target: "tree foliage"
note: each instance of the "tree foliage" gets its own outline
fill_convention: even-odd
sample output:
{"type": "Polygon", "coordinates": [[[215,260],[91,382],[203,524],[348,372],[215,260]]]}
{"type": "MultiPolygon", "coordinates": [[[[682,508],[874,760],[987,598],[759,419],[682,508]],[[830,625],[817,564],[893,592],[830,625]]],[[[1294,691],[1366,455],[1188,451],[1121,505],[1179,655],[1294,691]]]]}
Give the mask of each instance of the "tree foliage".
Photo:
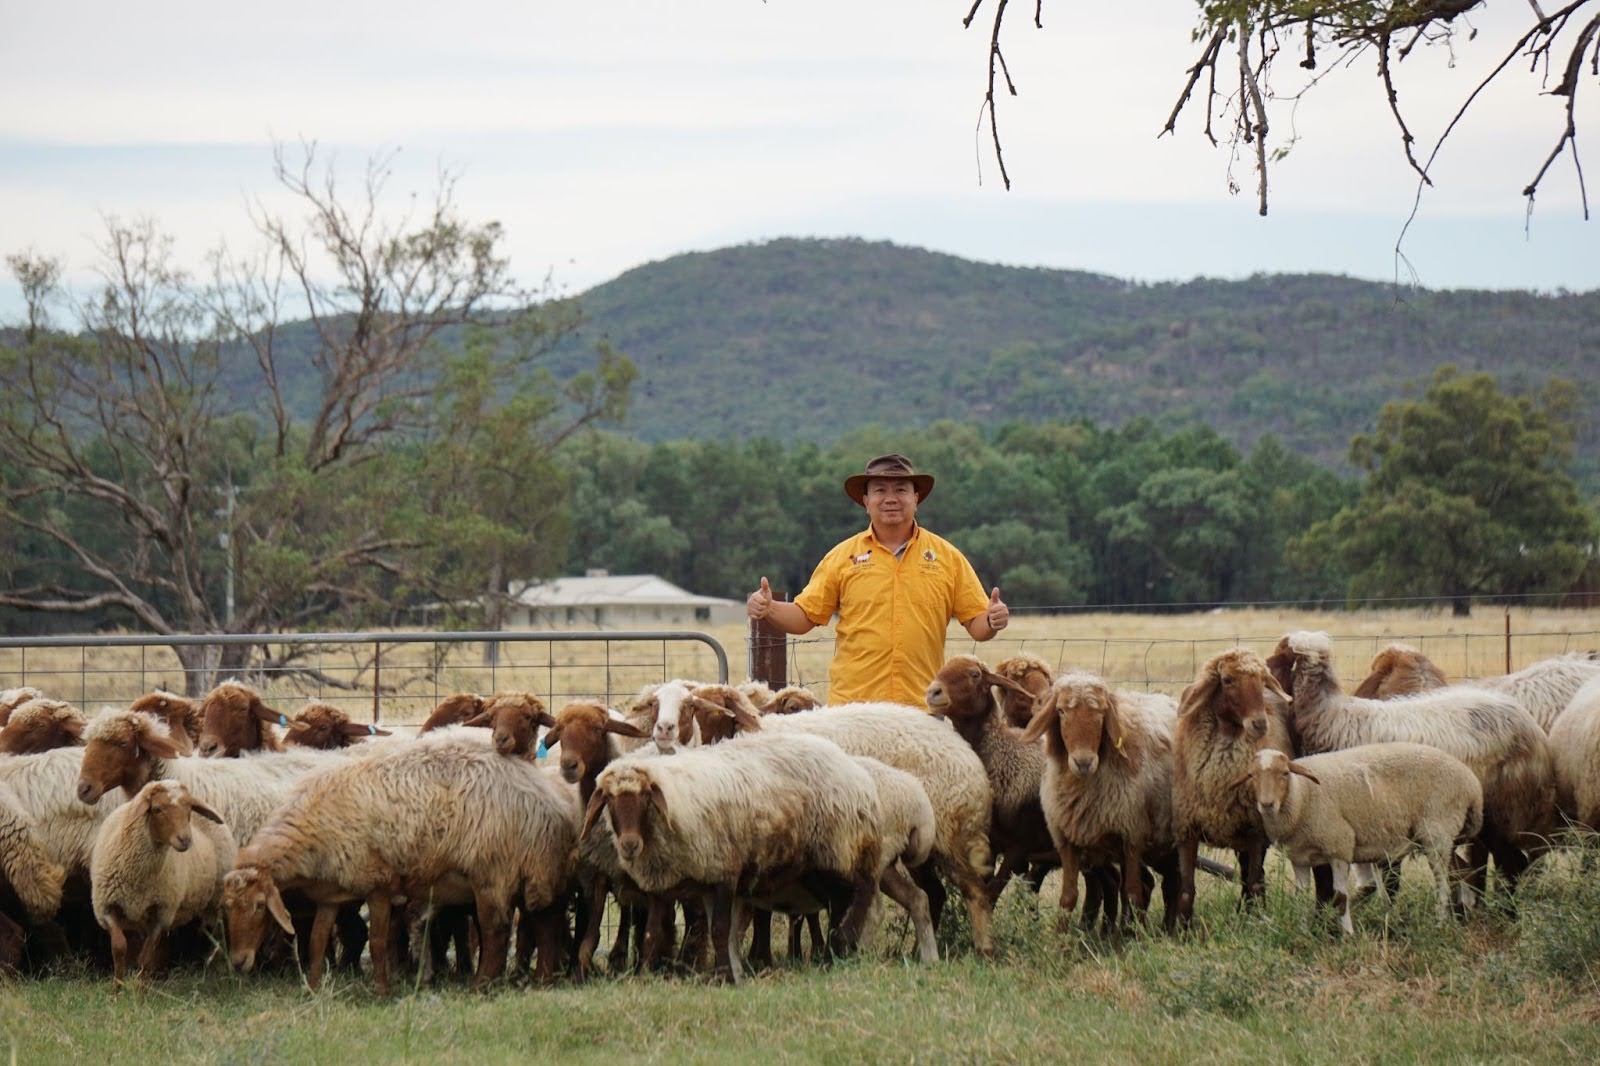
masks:
{"type": "Polygon", "coordinates": [[[1573,389],[1567,382],[1552,382],[1538,397],[1504,395],[1487,374],[1462,375],[1449,366],[1438,369],[1423,399],[1386,404],[1374,432],[1353,439],[1351,459],[1368,474],[1359,499],[1327,521],[1313,526],[1297,549],[1305,556],[1336,552],[1350,569],[1354,595],[1448,595],[1461,615],[1468,612],[1471,595],[1537,592],[1567,589],[1593,561],[1598,525],[1564,466],[1571,454],[1573,389]]]}

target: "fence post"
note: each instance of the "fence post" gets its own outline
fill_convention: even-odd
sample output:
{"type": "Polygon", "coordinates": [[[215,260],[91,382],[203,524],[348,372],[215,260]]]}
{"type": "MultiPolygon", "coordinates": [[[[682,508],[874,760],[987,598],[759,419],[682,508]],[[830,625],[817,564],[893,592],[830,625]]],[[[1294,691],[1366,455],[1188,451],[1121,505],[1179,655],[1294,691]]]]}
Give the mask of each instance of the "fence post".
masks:
{"type": "Polygon", "coordinates": [[[1504,619],[1505,647],[1505,672],[1508,676],[1512,671],[1512,640],[1509,604],[1505,609],[1504,619]]]}
{"type": "MultiPolygon", "coordinates": [[[[753,679],[764,683],[775,691],[787,685],[786,664],[787,634],[773,626],[769,621],[752,619],[750,623],[749,640],[749,676],[753,679]]],[[[783,601],[788,598],[780,593],[773,593],[774,600],[783,601]]]]}

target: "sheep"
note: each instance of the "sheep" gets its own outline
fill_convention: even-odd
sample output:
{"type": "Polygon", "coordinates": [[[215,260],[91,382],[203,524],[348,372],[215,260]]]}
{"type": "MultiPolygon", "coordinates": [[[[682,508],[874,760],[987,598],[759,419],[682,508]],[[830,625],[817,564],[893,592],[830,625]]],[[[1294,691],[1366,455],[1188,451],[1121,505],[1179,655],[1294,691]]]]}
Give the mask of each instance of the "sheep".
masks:
{"type": "Polygon", "coordinates": [[[235,840],[218,814],[196,799],[176,780],[150,782],[103,823],[96,838],[91,865],[93,907],[96,919],[111,937],[115,986],[121,988],[126,972],[130,937],[143,937],[137,965],[145,976],[154,975],[166,931],[204,916],[218,902],[223,874],[234,864],[235,840]],[[199,815],[203,821],[193,822],[191,815],[199,815]]]}
{"type": "Polygon", "coordinates": [[[774,693],[768,684],[764,681],[751,678],[741,682],[736,686],[746,699],[758,709],[763,711],[772,701],[774,693]]]}
{"type": "Polygon", "coordinates": [[[9,907],[12,900],[19,904],[26,918],[35,923],[54,917],[60,908],[67,869],[51,859],[33,823],[25,812],[20,797],[9,787],[0,784],[0,895],[9,907]]]}
{"type": "Polygon", "coordinates": [[[1286,722],[1267,705],[1268,691],[1288,700],[1260,657],[1246,648],[1233,648],[1211,657],[1181,696],[1173,742],[1173,830],[1179,849],[1181,888],[1178,902],[1180,920],[1191,922],[1195,895],[1194,872],[1200,843],[1233,849],[1240,862],[1241,902],[1247,904],[1264,896],[1266,835],[1251,795],[1236,782],[1237,775],[1251,765],[1255,752],[1264,746],[1293,754],[1295,747],[1286,722]]]}
{"type": "Polygon", "coordinates": [[[1030,696],[1013,689],[1003,689],[999,694],[1005,715],[1010,724],[1024,730],[1031,720],[1033,709],[1033,700],[1050,688],[1054,678],[1054,670],[1042,658],[1026,653],[1020,653],[999,662],[994,669],[994,673],[1013,682],[1030,696]]]}
{"type": "Polygon", "coordinates": [[[936,818],[931,800],[916,777],[869,757],[855,755],[854,760],[868,771],[877,792],[879,816],[877,834],[880,848],[879,883],[882,892],[901,906],[912,920],[920,961],[931,964],[938,961],[937,942],[927,895],[906,872],[920,868],[929,860],[936,833],[936,818]]]}
{"type": "Polygon", "coordinates": [[[1509,696],[1474,686],[1458,686],[1388,701],[1365,700],[1342,694],[1334,671],[1330,638],[1323,632],[1296,632],[1283,637],[1273,658],[1292,663],[1291,684],[1295,724],[1303,753],[1315,754],[1390,740],[1428,744],[1458,758],[1474,771],[1483,787],[1484,813],[1480,842],[1493,855],[1512,889],[1529,858],[1545,849],[1555,819],[1553,758],[1545,736],[1530,714],[1509,696]]]}
{"type": "Polygon", "coordinates": [[[246,751],[281,751],[283,746],[271,726],[289,727],[287,716],[265,704],[258,692],[238,681],[230,679],[220,683],[209,692],[202,703],[202,729],[195,746],[199,755],[234,757],[246,751]]]}
{"type": "Polygon", "coordinates": [[[1484,815],[1484,796],[1477,776],[1463,762],[1429,745],[1396,742],[1371,744],[1292,760],[1286,752],[1265,748],[1257,752],[1252,765],[1238,780],[1249,784],[1267,834],[1299,867],[1332,863],[1341,930],[1352,933],[1346,870],[1354,862],[1395,862],[1408,854],[1422,852],[1433,871],[1441,919],[1448,914],[1450,900],[1449,869],[1455,844],[1480,833],[1484,815]]]}
{"type": "Polygon", "coordinates": [[[992,800],[987,774],[977,755],[949,725],[920,710],[893,703],[852,703],[759,719],[760,732],[777,735],[806,734],[829,739],[850,754],[872,757],[917,777],[934,806],[937,829],[932,863],[915,872],[917,883],[929,895],[930,911],[937,926],[946,893],[934,871],[942,872],[956,883],[969,912],[975,949],[984,956],[992,955],[989,834],[992,800]]]}
{"type": "MultiPolygon", "coordinates": [[[[709,749],[689,750],[667,758],[628,756],[614,762],[600,774],[585,814],[583,836],[590,832],[602,813],[608,814],[620,866],[648,893],[708,897],[717,977],[736,984],[741,976],[734,930],[734,899],[776,893],[806,875],[831,875],[848,883],[852,892],[849,912],[836,932],[839,949],[854,946],[879,883],[881,848],[877,830],[881,815],[876,787],[868,771],[830,742],[811,736],[770,737],[747,735],[709,749]]],[[[662,911],[652,904],[652,924],[662,911]]]]}
{"type": "Polygon", "coordinates": [[[166,721],[173,740],[182,755],[192,754],[198,744],[203,724],[202,706],[200,702],[165,690],[158,689],[135,700],[128,709],[132,711],[150,713],[166,721]]]}
{"type": "Polygon", "coordinates": [[[17,804],[13,809],[29,821],[49,860],[65,868],[70,887],[76,888],[79,881],[86,890],[94,839],[101,822],[120,805],[122,798],[107,795],[88,805],[78,801],[75,791],[85,748],[58,748],[43,753],[0,758],[0,785],[6,788],[17,804]]]}
{"type": "Polygon", "coordinates": [[[5,725],[14,709],[31,700],[41,698],[46,694],[34,687],[25,685],[0,691],[0,728],[5,725]]]}
{"type": "Polygon", "coordinates": [[[789,685],[773,693],[771,701],[759,709],[763,715],[791,714],[824,706],[822,700],[807,687],[795,685],[789,685]]]}
{"type": "Polygon", "coordinates": [[[418,737],[447,726],[460,724],[478,715],[483,711],[486,701],[481,695],[470,693],[459,693],[447,697],[437,705],[417,731],[418,737]]]}
{"type": "Polygon", "coordinates": [[[1574,695],[1567,708],[1555,721],[1550,731],[1550,745],[1553,752],[1559,809],[1568,820],[1592,830],[1600,831],[1600,680],[1590,680],[1574,695]]]}
{"type": "Polygon", "coordinates": [[[368,737],[387,737],[392,735],[391,731],[379,728],[375,725],[355,722],[340,708],[318,701],[311,701],[299,710],[291,721],[284,738],[285,746],[322,750],[334,750],[349,747],[368,737]]]}
{"type": "Polygon", "coordinates": [[[1086,849],[1117,848],[1122,858],[1123,897],[1129,906],[1143,912],[1148,904],[1142,872],[1146,863],[1162,874],[1165,926],[1171,931],[1177,918],[1178,875],[1172,815],[1172,735],[1176,710],[1169,698],[1111,690],[1098,676],[1074,670],[1057,677],[1050,690],[1036,701],[1035,714],[1023,736],[1031,741],[1045,735],[1047,761],[1041,777],[1041,799],[1046,821],[1062,862],[1061,923],[1064,927],[1077,902],[1079,858],[1086,849]]]}
{"type": "MultiPolygon", "coordinates": [[[[699,746],[702,740],[695,714],[682,714],[683,705],[690,699],[695,683],[681,679],[673,679],[666,682],[644,686],[627,714],[628,720],[649,731],[650,738],[661,752],[671,752],[679,746],[690,747],[699,746]]],[[[744,705],[749,706],[747,697],[744,705]]]]}
{"type": "Polygon", "coordinates": [[[36,754],[57,748],[79,746],[86,723],[82,713],[67,702],[39,696],[16,707],[0,732],[0,753],[17,755],[36,754]]]}
{"type": "MultiPolygon", "coordinates": [[[[1510,695],[1531,714],[1547,735],[1581,686],[1600,675],[1600,661],[1594,652],[1578,652],[1542,660],[1512,674],[1474,679],[1464,683],[1510,695]]],[[[1436,665],[1421,652],[1409,645],[1394,643],[1385,647],[1374,658],[1368,676],[1355,691],[1356,696],[1379,699],[1427,691],[1446,686],[1448,681],[1436,665]]]]}
{"type": "Polygon", "coordinates": [[[75,792],[81,803],[92,805],[119,787],[131,796],[152,779],[173,777],[188,787],[195,798],[222,814],[240,846],[245,846],[286,796],[298,778],[320,769],[348,761],[341,753],[306,750],[248,754],[237,759],[221,760],[197,756],[179,757],[166,724],[152,715],[107,707],[92,720],[87,730],[75,792]]]}
{"type": "Polygon", "coordinates": [[[319,980],[338,903],[364,900],[369,910],[374,981],[379,995],[389,994],[388,949],[392,907],[397,897],[445,902],[475,902],[481,935],[481,960],[476,982],[481,989],[501,974],[507,959],[511,908],[516,899],[537,916],[540,930],[539,980],[553,981],[560,932],[552,908],[566,884],[572,866],[579,816],[575,796],[527,759],[503,757],[480,742],[450,729],[343,764],[300,783],[251,842],[240,849],[223,891],[232,966],[247,972],[253,965],[269,916],[293,936],[282,893],[298,889],[317,903],[307,980],[314,990],[319,980]]]}

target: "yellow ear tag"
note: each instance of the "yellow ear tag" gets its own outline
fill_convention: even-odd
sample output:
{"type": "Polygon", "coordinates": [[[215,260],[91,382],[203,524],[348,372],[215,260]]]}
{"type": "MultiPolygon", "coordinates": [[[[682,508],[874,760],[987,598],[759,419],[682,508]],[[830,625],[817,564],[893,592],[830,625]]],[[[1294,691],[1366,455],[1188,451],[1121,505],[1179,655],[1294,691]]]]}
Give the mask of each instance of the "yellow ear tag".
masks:
{"type": "Polygon", "coordinates": [[[1114,746],[1117,751],[1122,751],[1124,744],[1124,736],[1119,735],[1119,736],[1114,746]]]}

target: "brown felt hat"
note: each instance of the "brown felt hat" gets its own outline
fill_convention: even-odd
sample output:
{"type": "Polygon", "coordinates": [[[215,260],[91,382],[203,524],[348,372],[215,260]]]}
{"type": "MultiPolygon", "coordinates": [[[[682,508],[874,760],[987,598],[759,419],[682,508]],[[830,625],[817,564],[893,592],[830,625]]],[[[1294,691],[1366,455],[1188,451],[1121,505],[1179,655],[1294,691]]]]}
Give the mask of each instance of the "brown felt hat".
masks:
{"type": "Polygon", "coordinates": [[[931,494],[935,479],[929,474],[916,472],[908,458],[898,453],[890,453],[869,460],[863,473],[855,474],[847,478],[844,484],[844,492],[859,505],[864,506],[864,498],[869,478],[908,479],[912,481],[920,503],[931,494]]]}

